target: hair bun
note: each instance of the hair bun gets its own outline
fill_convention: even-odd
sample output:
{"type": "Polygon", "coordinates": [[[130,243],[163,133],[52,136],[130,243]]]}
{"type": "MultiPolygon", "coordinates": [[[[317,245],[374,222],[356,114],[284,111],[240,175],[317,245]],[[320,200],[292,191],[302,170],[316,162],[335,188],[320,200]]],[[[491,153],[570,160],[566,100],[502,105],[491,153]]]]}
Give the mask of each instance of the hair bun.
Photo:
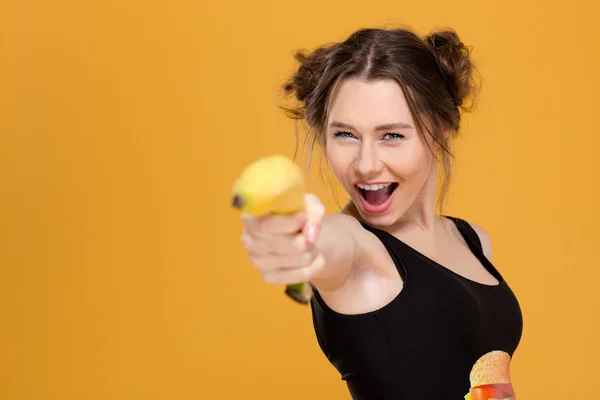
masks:
{"type": "Polygon", "coordinates": [[[295,60],[300,63],[294,75],[283,85],[283,91],[286,96],[293,96],[304,105],[297,108],[282,107],[290,118],[297,119],[308,118],[312,124],[312,116],[309,111],[308,116],[306,112],[307,106],[310,110],[311,101],[316,89],[319,84],[324,68],[326,59],[330,50],[328,46],[323,46],[311,51],[304,49],[298,50],[294,55],[295,60]]]}
{"type": "Polygon", "coordinates": [[[436,59],[441,72],[447,83],[451,94],[457,107],[469,108],[464,105],[467,99],[472,99],[470,106],[474,101],[474,97],[477,86],[474,79],[475,68],[470,56],[470,49],[462,43],[455,31],[449,29],[434,32],[425,37],[425,42],[431,49],[436,59]]]}

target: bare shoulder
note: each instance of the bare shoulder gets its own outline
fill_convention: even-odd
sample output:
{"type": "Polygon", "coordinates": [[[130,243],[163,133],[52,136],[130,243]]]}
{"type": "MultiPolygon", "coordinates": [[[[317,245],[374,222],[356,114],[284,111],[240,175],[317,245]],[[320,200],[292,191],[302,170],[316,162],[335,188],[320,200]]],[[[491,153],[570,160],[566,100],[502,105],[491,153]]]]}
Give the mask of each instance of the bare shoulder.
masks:
{"type": "Polygon", "coordinates": [[[491,240],[489,235],[484,228],[478,225],[473,223],[469,223],[473,229],[477,234],[481,242],[484,254],[488,260],[492,261],[492,247],[491,240]]]}
{"type": "Polygon", "coordinates": [[[372,253],[376,245],[374,235],[364,228],[357,219],[349,215],[341,213],[326,213],[321,224],[321,231],[317,242],[317,246],[325,258],[326,266],[322,271],[311,279],[313,284],[322,292],[329,292],[340,291],[343,286],[347,286],[358,277],[357,273],[362,262],[364,254],[372,253]]]}
{"type": "Polygon", "coordinates": [[[368,230],[355,218],[349,215],[342,213],[334,213],[330,214],[327,214],[324,218],[328,225],[344,232],[350,235],[364,261],[365,256],[378,253],[387,254],[387,251],[381,242],[373,233],[368,230]]]}
{"type": "Polygon", "coordinates": [[[323,220],[323,225],[328,226],[351,236],[356,244],[373,243],[374,235],[363,227],[361,223],[355,218],[347,214],[339,213],[333,213],[329,214],[326,214],[323,220]]]}
{"type": "Polygon", "coordinates": [[[354,218],[346,214],[340,213],[326,213],[323,220],[335,226],[342,226],[358,228],[360,226],[360,222],[354,218]]]}
{"type": "Polygon", "coordinates": [[[362,225],[360,221],[350,215],[340,213],[336,214],[327,214],[324,220],[323,228],[329,231],[327,236],[335,240],[336,248],[346,252],[350,249],[340,245],[348,235],[351,239],[349,245],[353,247],[351,252],[355,254],[349,276],[345,279],[341,285],[315,285],[328,307],[341,314],[358,314],[375,310],[380,308],[397,296],[403,285],[402,280],[398,274],[393,261],[384,245],[376,235],[362,225]]]}

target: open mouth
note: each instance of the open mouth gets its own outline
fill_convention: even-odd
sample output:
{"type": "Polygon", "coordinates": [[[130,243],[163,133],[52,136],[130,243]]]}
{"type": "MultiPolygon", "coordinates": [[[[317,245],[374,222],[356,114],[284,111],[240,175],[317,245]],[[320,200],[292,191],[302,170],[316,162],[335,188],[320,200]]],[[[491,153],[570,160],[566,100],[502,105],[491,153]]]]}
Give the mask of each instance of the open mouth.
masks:
{"type": "Polygon", "coordinates": [[[393,183],[367,184],[356,184],[355,187],[357,191],[360,195],[362,200],[366,203],[372,206],[381,206],[387,202],[390,198],[395,190],[398,186],[398,183],[394,182],[393,183]]]}

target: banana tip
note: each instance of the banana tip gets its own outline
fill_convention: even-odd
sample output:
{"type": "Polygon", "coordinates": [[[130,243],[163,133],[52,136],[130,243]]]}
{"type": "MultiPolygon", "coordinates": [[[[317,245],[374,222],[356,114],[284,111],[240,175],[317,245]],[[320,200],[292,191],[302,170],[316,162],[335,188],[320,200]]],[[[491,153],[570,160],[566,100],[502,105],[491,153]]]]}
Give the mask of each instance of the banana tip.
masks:
{"type": "Polygon", "coordinates": [[[238,208],[238,209],[243,207],[244,202],[242,197],[238,195],[234,195],[232,201],[232,205],[234,208],[238,208]]]}

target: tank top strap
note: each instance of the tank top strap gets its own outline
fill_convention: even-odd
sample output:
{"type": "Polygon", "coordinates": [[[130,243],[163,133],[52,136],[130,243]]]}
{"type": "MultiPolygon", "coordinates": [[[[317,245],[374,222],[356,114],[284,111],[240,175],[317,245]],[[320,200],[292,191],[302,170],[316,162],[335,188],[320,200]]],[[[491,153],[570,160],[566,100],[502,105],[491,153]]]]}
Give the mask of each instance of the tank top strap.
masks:
{"type": "Polygon", "coordinates": [[[398,239],[386,231],[380,230],[369,225],[363,222],[360,222],[363,227],[367,230],[374,234],[382,243],[388,252],[394,263],[399,274],[403,281],[406,281],[406,267],[402,261],[398,244],[398,239]]]}
{"type": "MultiPolygon", "coordinates": [[[[392,258],[397,269],[402,279],[406,280],[406,267],[402,261],[401,254],[403,249],[410,247],[405,244],[394,236],[387,232],[373,227],[363,222],[360,222],[363,227],[372,233],[381,241],[392,258]]],[[[466,220],[456,217],[442,215],[445,217],[453,221],[470,248],[478,256],[485,257],[483,254],[482,244],[477,233],[466,220]]]]}
{"type": "Polygon", "coordinates": [[[476,248],[479,252],[483,253],[483,248],[479,236],[469,223],[465,220],[457,217],[447,216],[443,216],[453,221],[457,227],[459,231],[467,243],[472,247],[476,248]]]}

